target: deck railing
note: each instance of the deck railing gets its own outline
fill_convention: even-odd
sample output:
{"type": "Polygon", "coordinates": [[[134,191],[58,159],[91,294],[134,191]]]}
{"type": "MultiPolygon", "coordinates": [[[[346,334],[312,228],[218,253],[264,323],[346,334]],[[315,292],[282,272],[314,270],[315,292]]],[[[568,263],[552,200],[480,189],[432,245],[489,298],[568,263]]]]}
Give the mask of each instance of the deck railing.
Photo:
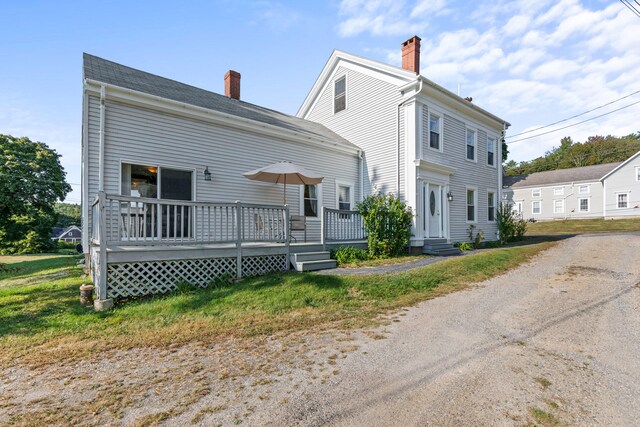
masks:
{"type": "Polygon", "coordinates": [[[287,206],[250,204],[241,202],[229,203],[196,202],[135,197],[105,194],[101,193],[93,205],[92,238],[93,243],[99,243],[101,233],[108,244],[145,245],[214,244],[223,243],[267,242],[284,243],[288,241],[289,233],[289,215],[287,206]],[[100,230],[100,223],[104,223],[104,229],[100,230]]]}
{"type": "Polygon", "coordinates": [[[322,208],[322,243],[328,243],[351,242],[362,242],[366,240],[367,234],[364,229],[364,223],[362,217],[357,210],[343,210],[327,208],[322,208]]]}

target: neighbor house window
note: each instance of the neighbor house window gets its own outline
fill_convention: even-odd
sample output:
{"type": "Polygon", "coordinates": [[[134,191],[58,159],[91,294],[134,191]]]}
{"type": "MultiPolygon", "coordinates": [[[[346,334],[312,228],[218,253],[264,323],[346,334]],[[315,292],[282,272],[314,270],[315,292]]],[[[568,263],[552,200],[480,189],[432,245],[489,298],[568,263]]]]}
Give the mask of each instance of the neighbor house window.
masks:
{"type": "Polygon", "coordinates": [[[579,208],[579,212],[589,212],[590,210],[590,203],[589,198],[579,198],[578,200],[579,208]]]}
{"type": "Polygon", "coordinates": [[[319,217],[318,189],[318,185],[304,185],[303,200],[304,216],[309,217],[319,217]]]}
{"type": "Polygon", "coordinates": [[[492,222],[496,221],[495,220],[495,209],[496,211],[495,202],[495,193],[493,192],[488,192],[487,195],[487,221],[492,222]]]}
{"type": "Polygon", "coordinates": [[[338,209],[343,210],[351,210],[352,204],[352,187],[345,185],[338,185],[337,191],[338,203],[338,209]]]}
{"type": "Polygon", "coordinates": [[[636,181],[640,181],[640,166],[637,166],[636,169],[636,181]]]}
{"type": "Polygon", "coordinates": [[[617,194],[617,208],[620,209],[628,208],[628,193],[621,193],[617,194]]]}
{"type": "Polygon", "coordinates": [[[343,76],[335,81],[334,86],[334,113],[341,111],[346,109],[346,76],[343,76]]]}
{"type": "Polygon", "coordinates": [[[467,222],[476,222],[476,191],[473,189],[467,189],[467,222]]]}
{"type": "Polygon", "coordinates": [[[564,187],[554,187],[553,192],[554,195],[556,196],[560,195],[564,195],[564,187]]]}
{"type": "Polygon", "coordinates": [[[492,138],[488,138],[487,141],[487,164],[491,166],[495,166],[495,159],[496,143],[496,139],[492,138]]]}
{"type": "Polygon", "coordinates": [[[469,160],[475,161],[475,155],[476,137],[476,133],[474,130],[468,129],[466,131],[466,158],[469,160]]]}
{"type": "Polygon", "coordinates": [[[533,201],[532,204],[532,214],[541,214],[541,202],[539,201],[533,201]]]}
{"type": "Polygon", "coordinates": [[[532,189],[532,197],[541,197],[541,189],[539,188],[535,189],[532,189]]]}
{"type": "Polygon", "coordinates": [[[435,114],[431,113],[429,115],[429,147],[437,150],[441,150],[441,117],[435,114]]]}
{"type": "Polygon", "coordinates": [[[580,185],[579,188],[579,194],[588,194],[590,191],[590,186],[588,185],[580,185]]]}
{"type": "Polygon", "coordinates": [[[559,213],[564,213],[564,209],[565,207],[563,198],[558,200],[554,200],[554,213],[558,214],[559,213]]]}

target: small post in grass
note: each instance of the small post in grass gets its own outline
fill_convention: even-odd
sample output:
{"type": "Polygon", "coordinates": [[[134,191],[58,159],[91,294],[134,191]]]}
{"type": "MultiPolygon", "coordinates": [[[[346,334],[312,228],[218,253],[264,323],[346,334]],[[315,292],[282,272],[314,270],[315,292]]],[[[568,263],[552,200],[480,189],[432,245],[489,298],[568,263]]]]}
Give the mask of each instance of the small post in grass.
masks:
{"type": "Polygon", "coordinates": [[[92,307],[94,303],[93,298],[94,289],[94,285],[88,284],[84,284],[80,286],[80,302],[83,306],[92,307]]]}

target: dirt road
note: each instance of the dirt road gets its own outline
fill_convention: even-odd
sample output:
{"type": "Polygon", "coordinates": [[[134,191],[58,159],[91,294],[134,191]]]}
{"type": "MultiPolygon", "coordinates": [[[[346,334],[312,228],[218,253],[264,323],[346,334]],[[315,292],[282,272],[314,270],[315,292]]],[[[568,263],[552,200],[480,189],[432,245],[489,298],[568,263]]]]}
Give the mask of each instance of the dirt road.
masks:
{"type": "Polygon", "coordinates": [[[388,325],[365,331],[312,331],[243,340],[226,340],[210,346],[193,345],[160,349],[146,348],[107,352],[72,364],[64,361],[44,366],[0,366],[0,425],[126,425],[137,426],[160,425],[382,426],[401,425],[473,426],[486,425],[589,425],[640,426],[640,234],[573,237],[561,242],[529,264],[465,291],[437,298],[388,316],[388,325]]]}
{"type": "Polygon", "coordinates": [[[387,338],[362,343],[357,353],[340,363],[341,375],[324,384],[305,389],[282,410],[259,420],[274,425],[522,425],[526,423],[623,426],[640,425],[640,239],[638,235],[576,236],[542,255],[533,263],[482,284],[478,288],[429,301],[407,311],[402,320],[387,327],[387,338]]]}

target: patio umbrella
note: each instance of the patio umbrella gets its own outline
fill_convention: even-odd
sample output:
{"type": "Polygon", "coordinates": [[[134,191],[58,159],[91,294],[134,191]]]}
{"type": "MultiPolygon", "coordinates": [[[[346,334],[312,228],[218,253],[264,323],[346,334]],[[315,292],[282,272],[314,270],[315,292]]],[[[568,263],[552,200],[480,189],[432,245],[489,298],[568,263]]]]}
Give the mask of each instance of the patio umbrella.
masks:
{"type": "Polygon", "coordinates": [[[284,184],[284,204],[286,204],[286,185],[289,184],[301,185],[305,184],[310,185],[322,183],[323,177],[289,161],[281,161],[265,167],[244,173],[243,176],[249,179],[258,181],[284,184]]]}

